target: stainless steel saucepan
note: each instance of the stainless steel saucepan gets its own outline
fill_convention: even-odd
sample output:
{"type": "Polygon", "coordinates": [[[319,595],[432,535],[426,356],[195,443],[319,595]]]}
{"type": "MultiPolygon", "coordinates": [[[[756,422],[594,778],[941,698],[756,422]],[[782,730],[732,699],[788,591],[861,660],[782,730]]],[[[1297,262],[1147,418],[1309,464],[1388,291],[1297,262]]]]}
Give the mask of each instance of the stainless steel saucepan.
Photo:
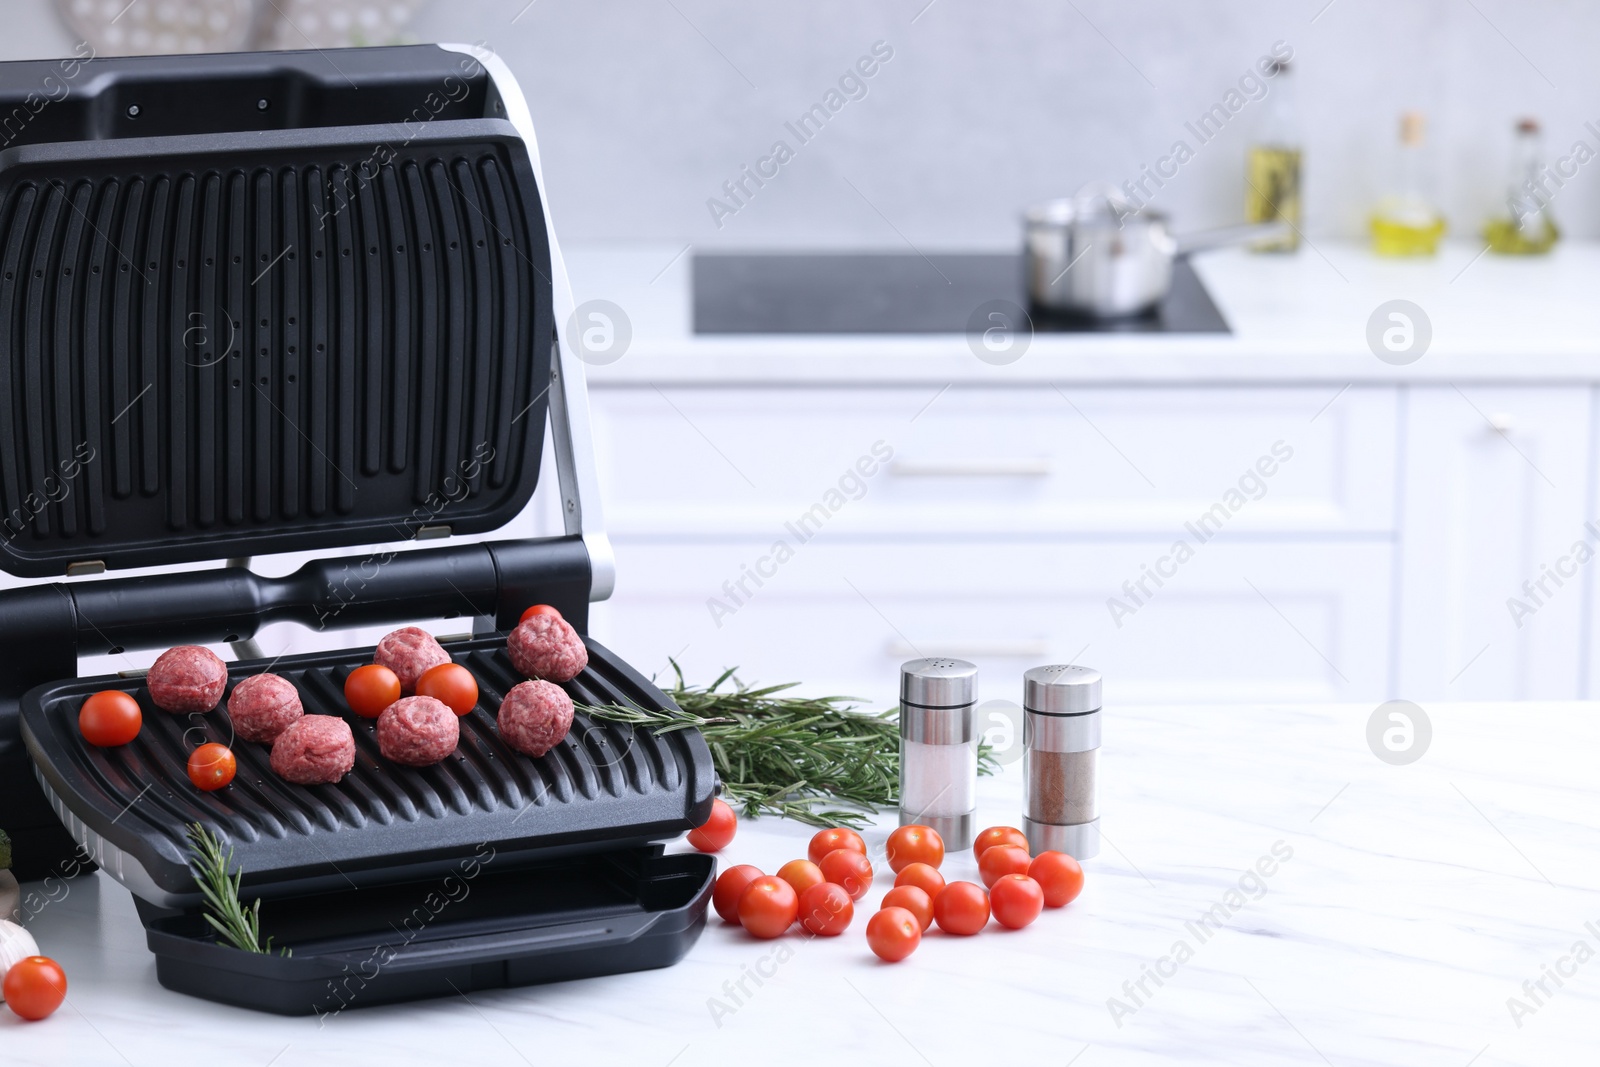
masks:
{"type": "Polygon", "coordinates": [[[1181,235],[1172,234],[1165,212],[1133,208],[1119,190],[1108,183],[1094,183],[1072,197],[1048,201],[1032,207],[1024,214],[1028,293],[1035,308],[1101,318],[1130,316],[1147,312],[1165,298],[1170,288],[1174,258],[1201,250],[1280,238],[1288,234],[1290,226],[1285,221],[1240,225],[1181,235]]]}

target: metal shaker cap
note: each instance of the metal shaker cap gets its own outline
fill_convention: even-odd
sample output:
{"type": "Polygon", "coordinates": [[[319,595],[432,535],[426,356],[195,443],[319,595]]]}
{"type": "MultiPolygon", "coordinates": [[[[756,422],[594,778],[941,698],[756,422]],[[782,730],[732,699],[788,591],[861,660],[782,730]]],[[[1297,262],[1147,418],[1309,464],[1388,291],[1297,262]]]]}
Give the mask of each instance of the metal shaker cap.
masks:
{"type": "Polygon", "coordinates": [[[928,707],[962,707],[976,703],[976,685],[977,667],[970,662],[946,657],[935,657],[913,660],[901,665],[900,701],[907,704],[928,707]]]}
{"type": "Polygon", "coordinates": [[[1061,664],[1032,668],[1024,673],[1024,708],[1037,713],[1064,715],[1083,714],[1102,708],[1102,679],[1099,671],[1088,667],[1061,664]]]}

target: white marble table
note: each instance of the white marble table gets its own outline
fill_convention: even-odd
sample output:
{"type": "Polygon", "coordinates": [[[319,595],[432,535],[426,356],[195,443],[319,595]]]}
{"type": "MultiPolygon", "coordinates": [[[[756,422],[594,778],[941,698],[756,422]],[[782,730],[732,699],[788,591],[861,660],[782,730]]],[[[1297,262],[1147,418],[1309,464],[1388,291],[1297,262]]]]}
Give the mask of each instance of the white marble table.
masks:
{"type": "MultiPolygon", "coordinates": [[[[993,927],[971,940],[932,935],[908,962],[880,965],[863,943],[864,916],[839,940],[755,942],[715,920],[686,960],[670,970],[346,1012],[322,1025],[213,1005],[160,989],[128,893],[102,875],[79,880],[30,924],[43,949],[66,967],[70,1002],[47,1022],[26,1025],[0,1010],[0,1064],[13,1065],[220,1063],[281,1066],[339,1063],[605,1064],[858,1063],[968,1065],[1022,1052],[1030,1063],[1099,1065],[1187,1064],[1573,1065],[1593,1062],[1600,1043],[1600,959],[1572,959],[1576,942],[1600,951],[1600,716],[1593,705],[1434,705],[1432,747],[1418,763],[1395,767],[1376,759],[1364,739],[1370,707],[1110,709],[1105,730],[1103,806],[1109,850],[1090,864],[1083,897],[1019,934],[993,927]],[[710,1003],[749,968],[775,972],[730,1014],[714,1019],[710,1003]],[[1272,850],[1293,855],[1247,888],[1253,897],[1234,912],[1228,893],[1272,850]],[[1197,932],[1201,916],[1221,903],[1220,929],[1197,932]],[[1114,996],[1135,1010],[1117,1021],[1107,1005],[1114,996]],[[1516,1021],[1507,1005],[1513,996],[1534,1009],[1516,1021]],[[1146,967],[1167,972],[1157,987],[1146,967]]],[[[807,828],[767,820],[745,825],[726,859],[773,868],[803,851],[807,828]]],[[[981,784],[981,820],[1015,822],[1021,783],[1013,772],[981,784]]],[[[970,854],[947,860],[947,874],[975,877],[970,854]]],[[[882,867],[869,907],[888,886],[882,867]]],[[[880,849],[887,829],[868,835],[880,849]]]]}

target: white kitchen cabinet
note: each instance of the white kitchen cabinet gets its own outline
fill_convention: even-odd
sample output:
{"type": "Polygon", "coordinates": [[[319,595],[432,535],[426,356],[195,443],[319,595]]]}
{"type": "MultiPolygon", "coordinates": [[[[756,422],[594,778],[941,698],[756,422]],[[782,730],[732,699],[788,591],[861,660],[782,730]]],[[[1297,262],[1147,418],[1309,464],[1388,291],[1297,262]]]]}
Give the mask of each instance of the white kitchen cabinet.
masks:
{"type": "Polygon", "coordinates": [[[804,678],[809,686],[892,702],[898,663],[920,654],[952,654],[979,662],[996,695],[1018,700],[1013,683],[1027,667],[1076,657],[1105,669],[1121,700],[1213,699],[1282,700],[1363,698],[1383,691],[1390,673],[1398,401],[1394,389],[1328,388],[1057,388],[1045,387],[597,388],[595,422],[608,519],[618,554],[618,592],[596,611],[596,632],[636,662],[662,669],[673,655],[698,679],[737,665],[753,680],[804,678]]]}
{"type": "Polygon", "coordinates": [[[1335,390],[1323,388],[1061,388],[1047,384],[1004,388],[975,386],[782,388],[631,387],[596,390],[595,423],[609,525],[617,536],[767,535],[797,521],[835,489],[850,501],[812,523],[857,534],[976,535],[1031,533],[1175,536],[1237,488],[1252,499],[1233,512],[1213,514],[1210,528],[1261,533],[1388,534],[1394,527],[1396,399],[1394,389],[1351,388],[1330,405],[1335,390]]]}
{"type": "Polygon", "coordinates": [[[666,672],[668,656],[677,659],[691,679],[706,680],[733,666],[752,682],[804,681],[808,692],[849,693],[885,706],[894,702],[898,664],[920,655],[955,655],[979,663],[983,698],[1021,699],[1020,675],[1028,666],[1078,660],[1106,671],[1108,701],[1356,699],[1382,690],[1388,669],[1391,547],[1379,541],[1317,546],[1314,566],[1302,545],[1235,539],[1208,542],[1136,607],[1120,587],[1169,550],[1167,540],[864,540],[826,533],[769,570],[759,585],[749,576],[772,546],[769,541],[740,539],[689,544],[618,540],[618,592],[594,614],[599,637],[643,669],[666,672]],[[1135,610],[1114,617],[1106,601],[1115,595],[1135,610]]]}
{"type": "Polygon", "coordinates": [[[597,446],[619,564],[618,594],[596,613],[597,632],[640,661],[661,666],[678,651],[696,679],[738,664],[752,680],[802,678],[815,687],[892,701],[896,664],[921,652],[973,658],[1001,688],[1029,665],[1079,657],[1104,669],[1123,700],[1568,699],[1589,695],[1595,577],[1572,559],[1575,542],[1600,543],[1584,526],[1595,477],[1588,385],[1138,385],[652,386],[633,383],[594,389],[597,446]],[[1196,551],[1143,607],[1122,586],[1145,578],[1181,537],[1196,551]],[[1116,626],[1105,602],[1114,596],[1137,610],[1116,626]],[[778,540],[793,548],[794,559],[771,563],[778,540]],[[737,610],[713,620],[709,598],[737,610]],[[1516,625],[1508,598],[1531,607],[1516,625]]]}
{"type": "Polygon", "coordinates": [[[1600,552],[1600,538],[1586,528],[1593,476],[1591,389],[1584,387],[1410,386],[1400,553],[1398,695],[1411,700],[1574,699],[1584,693],[1584,628],[1589,615],[1585,588],[1598,561],[1579,564],[1575,544],[1600,552]]]}

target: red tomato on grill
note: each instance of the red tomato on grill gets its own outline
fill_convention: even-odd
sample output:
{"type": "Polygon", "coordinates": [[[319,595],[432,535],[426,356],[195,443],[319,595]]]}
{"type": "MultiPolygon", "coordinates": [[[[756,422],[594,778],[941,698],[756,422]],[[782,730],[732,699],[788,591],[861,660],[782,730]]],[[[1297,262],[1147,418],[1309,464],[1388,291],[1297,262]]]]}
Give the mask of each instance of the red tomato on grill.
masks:
{"type": "Polygon", "coordinates": [[[192,783],[199,789],[210,792],[224,788],[234,779],[237,769],[235,756],[227,746],[214,742],[201,745],[190,756],[187,763],[187,773],[192,783]]]}
{"type": "Polygon", "coordinates": [[[519,624],[526,621],[530,618],[539,615],[549,615],[562,619],[561,613],[551,605],[543,604],[537,604],[526,609],[519,618],[519,624]]]}
{"type": "Polygon", "coordinates": [[[80,710],[79,723],[81,733],[89,743],[98,747],[113,747],[127,744],[137,736],[142,726],[142,713],[138,702],[127,693],[117,690],[105,690],[94,693],[85,700],[80,710]]]}

